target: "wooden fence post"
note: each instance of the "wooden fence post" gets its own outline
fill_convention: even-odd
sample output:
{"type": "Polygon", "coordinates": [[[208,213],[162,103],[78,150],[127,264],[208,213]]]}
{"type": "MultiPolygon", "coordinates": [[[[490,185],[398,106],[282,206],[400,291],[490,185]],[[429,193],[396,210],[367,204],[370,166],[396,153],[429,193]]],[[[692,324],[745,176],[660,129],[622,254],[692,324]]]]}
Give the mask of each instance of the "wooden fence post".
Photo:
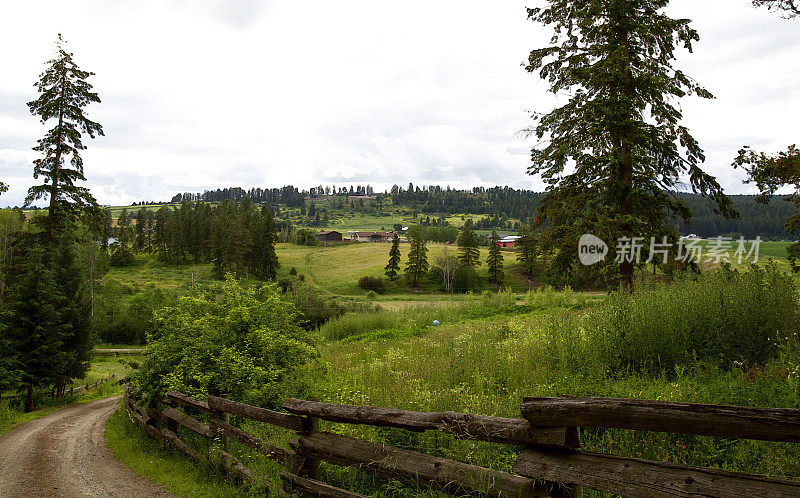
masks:
{"type": "MultiPolygon", "coordinates": [[[[318,480],[320,471],[320,460],[315,458],[307,458],[300,472],[300,475],[307,477],[311,479],[318,480]]],[[[306,423],[304,427],[304,436],[309,436],[320,431],[320,418],[310,415],[306,417],[306,423]]],[[[309,397],[308,401],[318,401],[317,398],[309,397]]]]}
{"type": "MultiPolygon", "coordinates": [[[[229,453],[229,436],[225,433],[223,433],[222,441],[223,445],[223,448],[226,453],[229,453]]],[[[220,418],[224,423],[228,424],[230,421],[230,415],[226,412],[222,412],[220,418]]],[[[228,399],[229,395],[227,394],[221,394],[220,397],[224,399],[228,399]]]]}
{"type": "MultiPolygon", "coordinates": [[[[584,489],[582,485],[572,484],[566,486],[568,494],[571,498],[583,498],[584,493],[583,492],[584,489]]],[[[575,437],[577,441],[577,445],[575,449],[578,450],[580,449],[580,427],[569,427],[567,430],[574,431],[575,437]]]]}

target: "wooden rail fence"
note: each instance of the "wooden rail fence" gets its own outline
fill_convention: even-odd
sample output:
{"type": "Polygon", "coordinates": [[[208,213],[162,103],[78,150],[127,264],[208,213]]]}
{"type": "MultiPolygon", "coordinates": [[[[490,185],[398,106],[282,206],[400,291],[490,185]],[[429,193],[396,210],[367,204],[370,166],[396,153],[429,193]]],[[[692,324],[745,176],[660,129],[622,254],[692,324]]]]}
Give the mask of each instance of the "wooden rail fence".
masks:
{"type": "Polygon", "coordinates": [[[319,475],[320,462],[355,468],[453,494],[483,494],[491,496],[580,496],[584,487],[626,496],[719,496],[800,497],[800,482],[746,474],[581,451],[578,427],[603,427],[800,443],[800,409],[772,409],[599,398],[524,398],[521,409],[523,418],[517,419],[444,412],[425,413],[378,407],[342,405],[294,399],[285,402],[281,413],[210,395],[205,402],[171,391],[151,409],[142,404],[143,393],[126,385],[125,404],[129,414],[153,436],[196,460],[212,459],[219,462],[227,473],[245,481],[253,481],[252,472],[229,453],[230,438],[282,465],[282,486],[276,489],[277,494],[322,497],[357,497],[361,495],[323,483],[319,475]],[[320,430],[320,421],[397,428],[415,432],[440,431],[460,438],[518,445],[523,447],[510,473],[320,430]],[[269,443],[231,424],[229,415],[292,430],[297,436],[288,449],[269,443]],[[203,454],[178,437],[179,426],[209,439],[209,454],[203,454]],[[183,412],[181,408],[203,415],[208,424],[183,412]]]}
{"type": "MultiPolygon", "coordinates": [[[[73,385],[68,389],[65,390],[65,394],[74,395],[90,391],[96,388],[101,384],[109,381],[113,381],[116,377],[115,373],[90,384],[88,383],[80,385],[73,385]]],[[[3,395],[0,392],[0,400],[4,400],[20,398],[26,396],[26,393],[9,395],[3,395]]],[[[55,395],[54,390],[50,395],[54,397],[55,395]]]]}

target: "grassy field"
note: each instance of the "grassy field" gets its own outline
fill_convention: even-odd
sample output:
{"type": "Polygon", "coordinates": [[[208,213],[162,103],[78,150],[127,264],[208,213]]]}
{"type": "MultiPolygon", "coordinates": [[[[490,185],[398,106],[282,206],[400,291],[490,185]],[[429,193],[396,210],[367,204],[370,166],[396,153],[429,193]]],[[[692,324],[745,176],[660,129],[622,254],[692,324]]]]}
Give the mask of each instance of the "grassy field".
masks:
{"type": "MultiPolygon", "coordinates": [[[[357,284],[359,279],[365,276],[384,277],[384,269],[389,257],[390,244],[378,243],[360,243],[328,247],[310,247],[291,244],[277,244],[276,249],[281,265],[280,274],[287,275],[291,267],[295,267],[298,272],[305,275],[306,279],[332,295],[364,295],[365,291],[359,288],[357,284]]],[[[504,251],[505,276],[504,283],[509,288],[520,292],[527,290],[527,286],[515,275],[513,269],[516,265],[516,253],[504,251]]],[[[457,246],[429,243],[428,261],[433,267],[437,257],[447,252],[456,255],[457,246]]],[[[482,247],[481,252],[482,266],[477,270],[483,275],[486,271],[485,261],[488,254],[488,248],[482,247]]],[[[406,293],[415,294],[401,283],[392,290],[391,294],[406,293]]],[[[401,244],[402,266],[406,264],[409,244],[401,244]]]]}

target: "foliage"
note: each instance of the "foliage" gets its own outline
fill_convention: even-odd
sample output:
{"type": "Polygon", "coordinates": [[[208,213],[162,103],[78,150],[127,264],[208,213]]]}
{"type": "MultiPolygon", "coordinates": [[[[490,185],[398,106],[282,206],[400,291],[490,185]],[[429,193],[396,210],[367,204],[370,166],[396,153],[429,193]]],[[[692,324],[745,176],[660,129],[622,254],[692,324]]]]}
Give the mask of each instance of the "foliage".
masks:
{"type": "Polygon", "coordinates": [[[330,320],[341,315],[346,310],[334,300],[325,297],[313,284],[305,282],[304,276],[301,275],[295,279],[290,279],[284,291],[286,295],[287,300],[293,303],[299,313],[298,320],[298,324],[306,330],[313,330],[318,328],[325,323],[330,320]]]}
{"type": "Polygon", "coordinates": [[[757,7],[765,6],[770,10],[775,10],[783,12],[787,18],[792,18],[800,16],[800,2],[797,0],[753,0],[753,5],[757,7]]]}
{"type": "Polygon", "coordinates": [[[449,250],[445,248],[444,252],[437,256],[435,260],[435,264],[436,266],[431,269],[431,274],[435,275],[438,282],[440,282],[445,292],[449,293],[453,292],[456,273],[459,267],[458,258],[454,255],[450,254],[449,250]]]}
{"type": "Polygon", "coordinates": [[[296,375],[299,368],[315,359],[317,354],[309,335],[296,324],[298,318],[296,308],[282,298],[274,285],[267,285],[257,289],[246,288],[230,276],[215,294],[210,292],[180,298],[176,307],[164,309],[157,313],[157,324],[135,377],[138,385],[155,399],[169,390],[176,390],[196,397],[225,394],[237,400],[262,406],[276,407],[286,395],[302,395],[300,392],[287,393],[284,388],[297,382],[296,375]]]}
{"type": "MultiPolygon", "coordinates": [[[[63,395],[63,388],[70,379],[82,377],[86,373],[93,345],[90,314],[91,304],[86,289],[86,271],[78,257],[79,245],[70,234],[60,230],[56,239],[48,241],[44,233],[33,227],[24,233],[19,233],[14,241],[14,251],[6,270],[8,290],[0,312],[8,315],[5,347],[2,356],[6,362],[11,361],[11,373],[17,372],[21,386],[27,387],[30,393],[37,387],[55,385],[59,396],[63,395]]],[[[33,409],[32,396],[28,396],[27,411],[33,409]]]]}
{"type": "Polygon", "coordinates": [[[381,279],[375,277],[365,276],[360,278],[358,282],[359,287],[366,290],[373,291],[378,293],[382,293],[386,291],[386,286],[385,282],[381,279]]]}
{"type": "Polygon", "coordinates": [[[523,273],[529,278],[533,278],[534,274],[538,268],[538,258],[539,254],[538,245],[538,240],[536,230],[533,226],[528,225],[524,225],[520,233],[521,237],[518,242],[517,260],[520,264],[523,273]]]}
{"type": "Polygon", "coordinates": [[[467,219],[458,236],[457,242],[458,246],[458,258],[461,265],[471,268],[475,268],[480,265],[479,259],[480,253],[478,247],[478,238],[473,228],[472,219],[467,219]]]}
{"type": "MultiPolygon", "coordinates": [[[[800,150],[794,144],[784,151],[775,156],[770,156],[762,152],[757,153],[748,147],[741,149],[733,164],[736,167],[744,167],[748,175],[747,182],[755,182],[761,192],[760,201],[767,204],[780,188],[789,186],[794,189],[793,193],[784,199],[795,207],[795,213],[786,220],[785,230],[790,233],[796,233],[800,228],[800,200],[800,150]]],[[[800,251],[800,243],[796,243],[788,249],[790,262],[794,271],[800,271],[800,266],[797,262],[800,251]]]]}
{"type": "Polygon", "coordinates": [[[294,243],[298,245],[313,246],[319,245],[319,241],[316,239],[314,230],[309,229],[298,229],[295,234],[294,239],[294,243]]]}
{"type": "Polygon", "coordinates": [[[482,284],[481,278],[473,267],[469,266],[464,266],[462,265],[457,268],[454,275],[453,286],[454,291],[459,292],[471,292],[480,288],[482,284]]]}
{"type": "Polygon", "coordinates": [[[573,308],[578,309],[586,307],[588,303],[587,297],[581,293],[574,292],[571,287],[566,286],[562,290],[557,291],[551,286],[545,286],[537,289],[528,291],[525,297],[525,304],[529,307],[536,309],[561,308],[573,308]]]}
{"type": "Polygon", "coordinates": [[[27,205],[46,196],[50,196],[48,233],[57,228],[65,216],[78,214],[75,208],[97,208],[96,201],[85,187],[78,186],[74,182],[85,180],[80,152],[86,148],[81,139],[81,132],[93,137],[104,134],[101,125],[89,119],[82,109],[92,102],[100,102],[98,95],[91,91],[93,86],[86,81],[93,73],[81,70],[73,60],[73,54],[65,51],[64,42],[59,33],[56,57],[48,62],[48,66],[35,85],[40,94],[37,99],[27,103],[31,113],[39,117],[43,124],[54,118],[57,122],[38,143],[33,150],[43,155],[34,162],[34,178],[45,177],[44,183],[30,187],[25,201],[27,205]],[[65,165],[66,157],[70,158],[70,168],[65,165]]]}
{"type": "Polygon", "coordinates": [[[430,266],[427,259],[428,249],[426,245],[426,241],[420,233],[413,233],[409,230],[409,235],[410,249],[408,257],[408,261],[405,270],[406,276],[412,281],[412,285],[417,286],[421,277],[429,270],[430,266]]]}
{"type": "Polygon", "coordinates": [[[572,371],[593,368],[620,375],[630,372],[673,375],[677,370],[700,360],[727,370],[737,365],[762,366],[779,355],[779,345],[784,341],[798,336],[798,289],[792,277],[778,271],[773,265],[765,268],[752,267],[749,271],[741,272],[724,268],[692,279],[684,279],[668,287],[658,286],[640,289],[636,294],[614,293],[596,309],[582,316],[568,315],[554,317],[547,325],[545,335],[549,353],[558,368],[572,371]]]}
{"type": "Polygon", "coordinates": [[[20,210],[10,209],[0,209],[0,301],[6,289],[5,274],[5,267],[11,259],[13,252],[15,234],[22,229],[24,221],[24,215],[20,210]]]}
{"type": "Polygon", "coordinates": [[[391,248],[389,254],[389,261],[385,268],[385,274],[392,282],[398,278],[398,273],[400,270],[401,255],[399,246],[400,242],[399,236],[395,232],[393,239],[391,248]]]}
{"type": "MultiPolygon", "coordinates": [[[[716,180],[697,166],[704,160],[703,150],[680,121],[682,113],[673,100],[691,93],[703,98],[712,98],[711,94],[673,66],[676,46],[681,45],[690,51],[699,37],[686,19],[673,19],[661,12],[668,0],[592,0],[581,2],[570,0],[549,0],[547,7],[528,9],[529,18],[553,29],[552,45],[531,51],[527,71],[536,72],[548,82],[553,93],[571,92],[570,102],[545,115],[534,115],[535,125],[531,131],[543,144],[532,150],[532,165],[527,172],[540,175],[549,186],[539,209],[543,221],[549,221],[550,242],[560,257],[574,261],[578,254],[572,249],[582,233],[608,234],[611,241],[623,236],[666,235],[671,231],[670,220],[676,214],[687,220],[690,214],[684,203],[670,193],[686,176],[694,192],[711,196],[725,216],[734,216],[731,203],[716,180]],[[574,163],[574,172],[566,174],[566,168],[574,163]]],[[[633,263],[626,261],[619,265],[620,284],[624,287],[632,287],[633,263]]]]}
{"type": "Polygon", "coordinates": [[[167,293],[151,284],[142,291],[127,297],[134,292],[130,287],[122,285],[114,279],[104,279],[96,303],[96,308],[93,319],[96,334],[103,342],[126,344],[145,344],[147,337],[154,333],[156,324],[155,317],[155,312],[162,308],[169,306],[174,306],[176,299],[173,294],[167,293]]]}
{"type": "Polygon", "coordinates": [[[503,256],[500,249],[499,242],[500,239],[496,231],[493,230],[491,236],[489,254],[487,260],[487,264],[490,280],[494,283],[498,285],[502,283],[503,271],[503,256]]]}

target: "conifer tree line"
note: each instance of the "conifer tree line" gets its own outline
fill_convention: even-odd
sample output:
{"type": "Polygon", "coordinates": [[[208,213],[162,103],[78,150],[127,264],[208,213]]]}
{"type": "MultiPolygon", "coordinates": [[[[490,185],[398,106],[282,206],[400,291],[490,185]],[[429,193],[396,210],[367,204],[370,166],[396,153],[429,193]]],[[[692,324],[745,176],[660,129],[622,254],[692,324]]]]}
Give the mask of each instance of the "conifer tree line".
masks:
{"type": "Polygon", "coordinates": [[[222,279],[228,272],[240,275],[248,272],[260,279],[268,280],[276,277],[279,265],[275,250],[277,239],[277,229],[272,214],[267,206],[258,207],[247,195],[237,201],[227,200],[215,205],[202,202],[186,201],[175,209],[162,207],[157,211],[141,208],[132,215],[123,209],[117,220],[116,227],[110,230],[116,239],[111,246],[111,263],[118,265],[130,264],[133,260],[132,251],[154,254],[162,262],[177,265],[191,263],[212,263],[215,276],[222,279]]]}
{"type": "MultiPolygon", "coordinates": [[[[534,223],[544,193],[508,187],[476,188],[465,190],[459,190],[438,186],[410,186],[414,192],[394,186],[388,195],[378,193],[376,200],[390,197],[394,207],[420,215],[417,221],[420,225],[434,227],[451,227],[445,216],[461,214],[477,215],[472,224],[476,230],[521,231],[524,225],[534,223]]],[[[785,220],[797,213],[797,207],[785,202],[761,203],[758,195],[728,195],[731,205],[741,216],[737,219],[727,219],[716,211],[714,200],[696,194],[682,192],[674,194],[676,199],[684,204],[692,215],[687,221],[678,216],[671,217],[671,223],[680,235],[694,234],[709,238],[725,235],[740,236],[750,239],[760,236],[764,239],[784,239],[790,235],[785,229],[785,220]]],[[[290,186],[274,189],[250,189],[232,188],[220,189],[199,194],[178,194],[173,199],[173,203],[192,202],[221,202],[228,199],[238,201],[248,196],[255,204],[268,204],[277,223],[287,221],[282,209],[299,208],[301,216],[308,218],[300,223],[312,227],[326,227],[334,214],[333,210],[345,208],[345,201],[332,198],[326,208],[304,201],[314,189],[302,190],[290,186]]],[[[430,237],[430,241],[455,242],[457,228],[430,237]]],[[[367,211],[363,200],[357,200],[350,205],[354,211],[367,211]]],[[[382,211],[378,206],[371,206],[369,211],[378,214],[382,211]]],[[[360,187],[351,188],[356,196],[360,187]]],[[[342,187],[347,193],[349,188],[342,187]]]]}

